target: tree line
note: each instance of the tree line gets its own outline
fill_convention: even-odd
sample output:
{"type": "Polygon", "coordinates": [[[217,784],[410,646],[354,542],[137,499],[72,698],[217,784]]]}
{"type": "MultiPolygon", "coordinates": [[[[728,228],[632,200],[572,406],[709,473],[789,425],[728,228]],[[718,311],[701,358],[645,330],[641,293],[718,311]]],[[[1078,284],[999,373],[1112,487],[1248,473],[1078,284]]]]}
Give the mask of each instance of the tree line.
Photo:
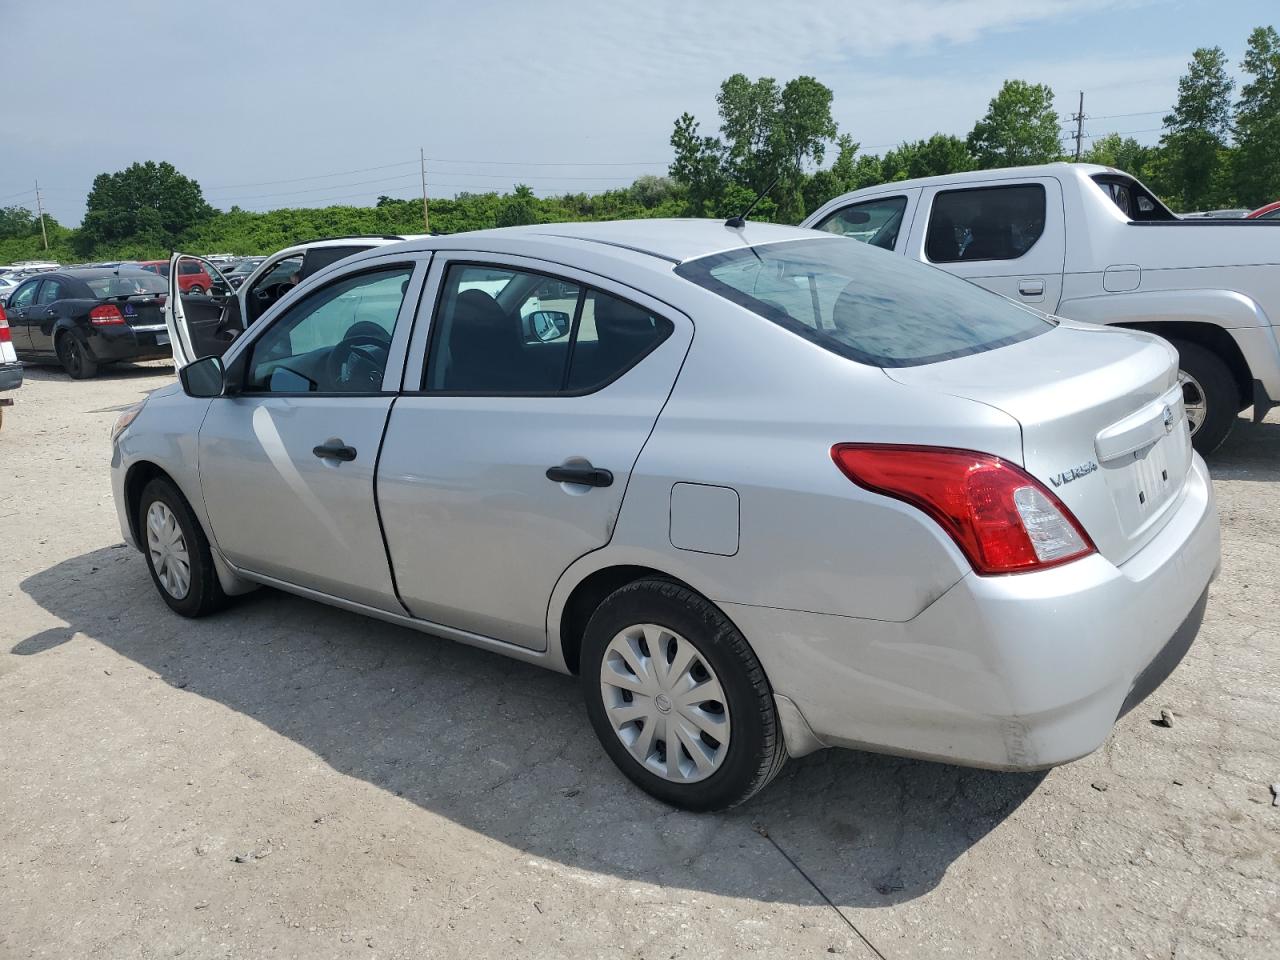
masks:
{"type": "MultiPolygon", "coordinates": [[[[523,183],[510,192],[465,193],[431,201],[431,228],[442,233],[531,223],[669,216],[731,216],[763,194],[753,217],[794,224],[830,198],[847,191],[905,179],[1066,159],[1063,121],[1048,85],[1007,79],[965,137],[940,133],[875,154],[867,152],[833,120],[833,92],[813,77],[801,76],[780,85],[774,78],[736,74],[723,82],[717,97],[718,132],[708,135],[688,112],[676,119],[670,141],[674,156],[666,177],[644,176],[622,190],[539,197],[523,183]]],[[[47,257],[61,261],[160,258],[177,249],[259,255],[320,235],[421,233],[422,202],[382,196],[373,207],[337,206],[252,212],[238,207],[218,211],[206,201],[199,185],[167,163],[151,161],[95,177],[80,227],[68,228],[44,216],[50,249],[44,252],[39,219],[26,207],[0,208],[0,263],[47,257]]],[[[1280,198],[1280,34],[1270,25],[1252,30],[1240,68],[1244,79],[1238,90],[1227,72],[1228,60],[1220,47],[1196,48],[1180,81],[1176,103],[1165,117],[1159,143],[1150,147],[1118,132],[1096,137],[1080,159],[1123,169],[1137,176],[1177,211],[1256,206],[1280,198]]]]}

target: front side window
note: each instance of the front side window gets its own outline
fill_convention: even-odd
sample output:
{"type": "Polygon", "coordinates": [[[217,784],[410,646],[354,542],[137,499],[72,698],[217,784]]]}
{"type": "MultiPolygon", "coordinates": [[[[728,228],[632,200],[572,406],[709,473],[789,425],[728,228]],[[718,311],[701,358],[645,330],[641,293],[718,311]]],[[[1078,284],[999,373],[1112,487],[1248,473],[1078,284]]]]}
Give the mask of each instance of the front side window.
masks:
{"type": "Polygon", "coordinates": [[[10,309],[24,308],[31,305],[39,285],[41,281],[38,279],[28,281],[17,289],[10,298],[8,304],[10,309]]]}
{"type": "Polygon", "coordinates": [[[676,273],[832,352],[856,361],[880,367],[913,366],[979,353],[1034,337],[1052,328],[1052,321],[957,277],[904,258],[870,250],[864,245],[833,238],[772,243],[734,250],[688,261],[675,268],[676,273]]]}
{"type": "Polygon", "coordinates": [[[815,225],[816,229],[857,240],[889,250],[894,249],[900,232],[907,203],[905,195],[875,199],[845,207],[833,213],[815,225]]]}
{"type": "Polygon", "coordinates": [[[1046,192],[1041,184],[1021,184],[939,192],[934,198],[925,245],[925,254],[931,262],[940,263],[1018,259],[1031,249],[1044,232],[1046,211],[1046,192]]]}
{"type": "Polygon", "coordinates": [[[278,393],[368,393],[381,391],[396,322],[413,267],[405,265],[359,274],[317,289],[289,309],[253,344],[246,380],[245,390],[278,393]]]}
{"type": "Polygon", "coordinates": [[[621,376],[671,333],[671,323],[621,299],[566,279],[536,273],[484,265],[458,264],[448,268],[433,326],[432,343],[423,386],[426,391],[488,395],[582,393],[599,389],[621,376]]]}

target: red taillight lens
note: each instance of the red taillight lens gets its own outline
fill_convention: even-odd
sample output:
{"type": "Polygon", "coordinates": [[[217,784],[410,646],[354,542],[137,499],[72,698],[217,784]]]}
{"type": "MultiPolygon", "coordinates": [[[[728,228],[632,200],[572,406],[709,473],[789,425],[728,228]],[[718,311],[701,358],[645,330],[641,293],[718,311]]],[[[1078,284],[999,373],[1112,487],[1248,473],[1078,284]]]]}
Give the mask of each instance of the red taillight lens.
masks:
{"type": "Polygon", "coordinates": [[[922,510],[942,526],[961,549],[977,573],[988,575],[1040,570],[1070,561],[1096,551],[1093,543],[1069,510],[1045,487],[1019,467],[990,454],[946,448],[899,445],[838,444],[830,452],[835,463],[849,479],[868,490],[906,502],[922,510]]]}
{"type": "Polygon", "coordinates": [[[89,314],[90,323],[96,326],[123,324],[125,319],[118,307],[113,304],[103,304],[92,308],[89,314]]]}
{"type": "Polygon", "coordinates": [[[3,307],[4,306],[0,306],[0,343],[11,342],[11,333],[7,321],[7,316],[3,307]]]}

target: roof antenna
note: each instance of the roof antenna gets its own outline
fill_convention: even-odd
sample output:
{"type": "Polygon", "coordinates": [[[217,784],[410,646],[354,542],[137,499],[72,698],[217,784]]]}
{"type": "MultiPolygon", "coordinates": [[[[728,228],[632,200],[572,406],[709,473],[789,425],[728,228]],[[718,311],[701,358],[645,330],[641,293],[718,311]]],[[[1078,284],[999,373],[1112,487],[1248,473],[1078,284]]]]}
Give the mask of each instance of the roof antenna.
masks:
{"type": "Polygon", "coordinates": [[[745,227],[747,217],[751,214],[763,198],[774,189],[780,179],[780,174],[775,176],[768,186],[758,194],[749,206],[742,214],[728,218],[725,222],[725,226],[736,229],[740,229],[745,227]]]}

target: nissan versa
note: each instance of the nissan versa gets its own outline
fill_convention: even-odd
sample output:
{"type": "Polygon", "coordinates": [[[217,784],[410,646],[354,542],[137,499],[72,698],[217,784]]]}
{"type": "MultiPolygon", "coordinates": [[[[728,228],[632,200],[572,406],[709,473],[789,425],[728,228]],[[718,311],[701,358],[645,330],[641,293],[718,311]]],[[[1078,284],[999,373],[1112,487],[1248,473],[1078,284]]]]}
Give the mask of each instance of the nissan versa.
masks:
{"type": "Polygon", "coordinates": [[[183,616],[201,616],[260,583],[580,676],[592,725],[615,764],[651,795],[692,810],[731,806],[761,790],[788,758],[826,746],[854,747],[1000,769],[1046,768],[1094,751],[1119,717],[1172,671],[1196,633],[1220,558],[1216,509],[1204,462],[1191,448],[1173,348],[1150,334],[1049,318],[939,271],[843,237],[768,224],[645,220],[516,228],[394,243],[346,258],[305,279],[247,327],[172,287],[183,255],[175,255],[165,312],[182,380],[122,414],[114,430],[113,488],[124,536],[144,553],[162,600],[183,616]]]}

